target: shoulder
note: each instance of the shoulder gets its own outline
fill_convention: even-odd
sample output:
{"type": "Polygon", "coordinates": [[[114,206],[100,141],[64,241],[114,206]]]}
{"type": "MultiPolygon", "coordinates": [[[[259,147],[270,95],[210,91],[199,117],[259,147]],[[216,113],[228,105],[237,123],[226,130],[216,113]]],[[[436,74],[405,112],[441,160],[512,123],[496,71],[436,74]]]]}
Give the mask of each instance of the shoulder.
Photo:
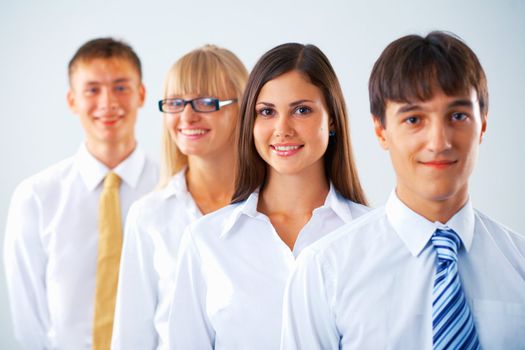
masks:
{"type": "Polygon", "coordinates": [[[169,186],[161,189],[155,190],[146,194],[131,205],[127,215],[128,221],[148,225],[158,221],[162,222],[169,223],[176,219],[180,220],[181,215],[186,215],[186,211],[187,193],[180,193],[169,186]]]}
{"type": "Polygon", "coordinates": [[[497,242],[501,245],[509,245],[515,247],[521,254],[525,259],[525,235],[518,233],[493,219],[476,209],[475,208],[476,226],[476,231],[480,231],[485,232],[491,236],[497,242]]]}
{"type": "Polygon", "coordinates": [[[205,237],[213,237],[217,238],[235,222],[238,218],[244,202],[228,205],[204,216],[189,226],[193,236],[197,241],[205,237]]]}
{"type": "Polygon", "coordinates": [[[58,188],[63,180],[72,170],[74,161],[72,157],[71,157],[54,164],[43,170],[21,181],[15,189],[13,196],[13,198],[24,197],[31,195],[44,195],[47,193],[53,193],[58,190],[58,188]]]}
{"type": "Polygon", "coordinates": [[[145,156],[144,167],[144,172],[146,172],[150,174],[156,178],[158,178],[159,174],[159,167],[158,163],[154,160],[148,155],[145,156]]]}
{"type": "Polygon", "coordinates": [[[348,202],[353,217],[356,218],[357,218],[371,211],[372,209],[369,207],[362,204],[357,203],[349,200],[348,202]]]}
{"type": "Polygon", "coordinates": [[[142,193],[149,193],[155,186],[159,180],[159,169],[158,164],[149,157],[150,156],[145,155],[139,175],[139,179],[138,186],[136,190],[142,193]]]}
{"type": "Polygon", "coordinates": [[[348,223],[342,226],[330,234],[314,243],[305,249],[300,255],[311,256],[304,259],[312,259],[312,257],[319,261],[331,261],[335,264],[339,264],[349,256],[354,256],[365,254],[367,245],[373,244],[376,238],[387,230],[388,224],[384,207],[370,210],[368,207],[362,206],[363,211],[360,216],[348,223]]]}

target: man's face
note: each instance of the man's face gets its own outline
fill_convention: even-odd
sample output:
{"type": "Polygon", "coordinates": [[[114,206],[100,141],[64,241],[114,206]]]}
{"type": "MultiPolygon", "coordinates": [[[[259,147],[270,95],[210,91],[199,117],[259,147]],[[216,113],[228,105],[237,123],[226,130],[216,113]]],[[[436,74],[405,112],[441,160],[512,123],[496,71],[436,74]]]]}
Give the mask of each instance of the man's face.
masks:
{"type": "Polygon", "coordinates": [[[70,89],[67,96],[68,103],[71,110],[78,115],[85,133],[88,145],[115,145],[130,142],[135,143],[134,130],[138,109],[144,104],[145,90],[140,80],[139,74],[135,67],[127,60],[116,58],[104,59],[98,58],[84,62],[79,62],[75,68],[70,79],[70,89]]]}
{"type": "Polygon", "coordinates": [[[437,88],[432,98],[426,101],[416,101],[408,103],[387,101],[385,115],[385,127],[375,118],[375,131],[381,145],[384,149],[389,151],[397,179],[397,195],[406,204],[414,210],[442,203],[457,203],[462,206],[468,198],[468,180],[476,161],[479,145],[486,127],[486,118],[481,116],[477,94],[474,89],[463,95],[448,96],[437,88]]]}

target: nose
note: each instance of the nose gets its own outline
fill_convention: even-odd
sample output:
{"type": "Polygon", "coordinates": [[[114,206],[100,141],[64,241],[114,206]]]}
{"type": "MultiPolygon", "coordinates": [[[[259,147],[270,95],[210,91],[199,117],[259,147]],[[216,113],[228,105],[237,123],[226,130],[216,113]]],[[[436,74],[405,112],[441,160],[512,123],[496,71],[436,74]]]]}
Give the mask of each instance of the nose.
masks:
{"type": "Polygon", "coordinates": [[[99,109],[103,111],[114,111],[118,109],[119,105],[118,100],[111,88],[106,88],[101,91],[99,101],[99,109]]]}
{"type": "Polygon", "coordinates": [[[428,135],[427,143],[428,149],[434,153],[440,153],[447,150],[451,148],[451,137],[450,133],[453,132],[447,127],[446,122],[440,120],[433,123],[430,128],[428,135]]]}
{"type": "Polygon", "coordinates": [[[192,106],[191,103],[187,103],[184,107],[184,108],[180,113],[180,119],[185,121],[188,122],[193,122],[199,119],[199,114],[194,111],[192,106]]]}
{"type": "Polygon", "coordinates": [[[275,118],[274,132],[274,136],[277,137],[284,138],[293,136],[294,132],[294,130],[290,120],[286,115],[282,115],[275,118]]]}

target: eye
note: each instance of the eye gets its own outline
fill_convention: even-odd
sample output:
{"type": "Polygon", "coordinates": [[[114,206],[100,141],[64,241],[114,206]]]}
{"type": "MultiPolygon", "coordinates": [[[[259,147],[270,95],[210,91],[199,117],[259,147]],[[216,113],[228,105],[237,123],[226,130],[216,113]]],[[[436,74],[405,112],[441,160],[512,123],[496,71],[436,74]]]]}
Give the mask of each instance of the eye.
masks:
{"type": "Polygon", "coordinates": [[[84,94],[89,96],[94,95],[99,92],[99,88],[95,86],[89,86],[91,87],[87,87],[84,91],[84,94]]]}
{"type": "Polygon", "coordinates": [[[116,85],[114,89],[117,92],[125,92],[129,90],[129,87],[125,85],[116,85]]]}
{"type": "Polygon", "coordinates": [[[275,115],[275,111],[271,108],[265,107],[257,110],[257,115],[262,117],[264,118],[268,118],[275,115]]]}
{"type": "Polygon", "coordinates": [[[457,113],[452,113],[451,117],[452,121],[463,121],[467,119],[468,117],[469,116],[465,113],[459,112],[455,112],[457,113]]]}
{"type": "Polygon", "coordinates": [[[208,107],[214,107],[216,103],[216,99],[210,98],[200,98],[194,100],[199,106],[208,107]]]}
{"type": "Polygon", "coordinates": [[[294,110],[294,114],[304,115],[308,114],[312,112],[312,109],[310,107],[304,106],[299,106],[294,110]]]}
{"type": "Polygon", "coordinates": [[[416,116],[410,116],[406,118],[405,118],[403,122],[410,125],[415,125],[419,123],[420,121],[420,117],[416,116]]]}
{"type": "Polygon", "coordinates": [[[168,99],[166,100],[165,101],[165,105],[169,106],[170,107],[180,107],[184,105],[184,101],[181,99],[168,99]]]}

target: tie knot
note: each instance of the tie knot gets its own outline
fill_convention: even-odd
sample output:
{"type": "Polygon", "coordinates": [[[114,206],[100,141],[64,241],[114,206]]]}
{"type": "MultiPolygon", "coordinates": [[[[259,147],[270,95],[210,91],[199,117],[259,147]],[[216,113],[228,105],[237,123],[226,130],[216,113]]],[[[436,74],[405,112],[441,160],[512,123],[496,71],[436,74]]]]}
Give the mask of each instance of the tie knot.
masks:
{"type": "Polygon", "coordinates": [[[442,260],[457,261],[457,255],[458,251],[461,246],[461,241],[459,237],[456,232],[451,229],[444,230],[442,229],[437,229],[430,239],[437,253],[438,259],[442,260]]]}
{"type": "Polygon", "coordinates": [[[106,176],[104,182],[104,188],[117,188],[121,185],[120,184],[121,181],[119,176],[113,172],[109,172],[106,176]]]}

